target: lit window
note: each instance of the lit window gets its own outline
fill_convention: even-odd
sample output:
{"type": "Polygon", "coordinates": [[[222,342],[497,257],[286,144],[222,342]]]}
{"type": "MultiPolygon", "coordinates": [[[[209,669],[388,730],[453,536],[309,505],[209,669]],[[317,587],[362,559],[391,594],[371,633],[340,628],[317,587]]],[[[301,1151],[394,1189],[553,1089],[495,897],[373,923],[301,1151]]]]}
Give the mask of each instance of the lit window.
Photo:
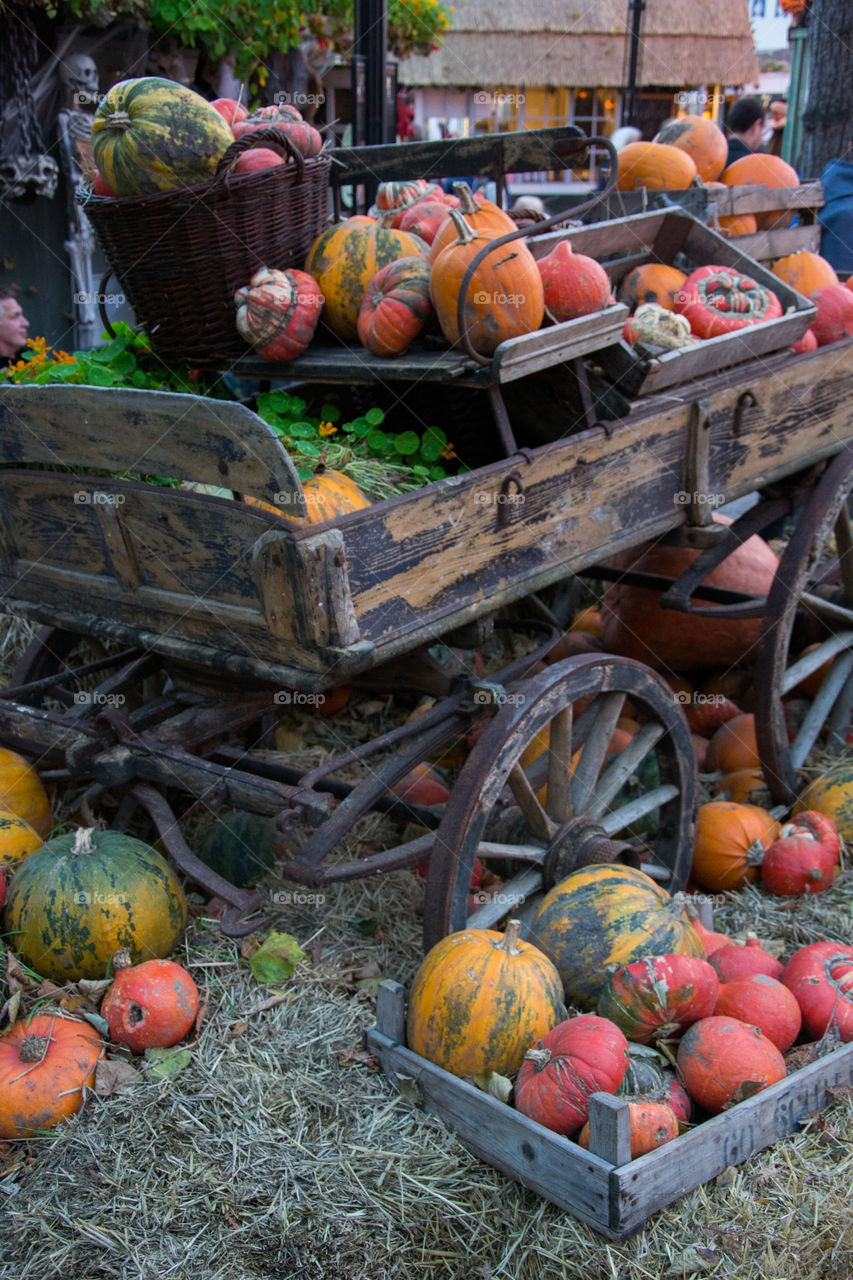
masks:
{"type": "Polygon", "coordinates": [[[751,0],[751,16],[754,18],[765,18],[765,0],[751,0]]]}

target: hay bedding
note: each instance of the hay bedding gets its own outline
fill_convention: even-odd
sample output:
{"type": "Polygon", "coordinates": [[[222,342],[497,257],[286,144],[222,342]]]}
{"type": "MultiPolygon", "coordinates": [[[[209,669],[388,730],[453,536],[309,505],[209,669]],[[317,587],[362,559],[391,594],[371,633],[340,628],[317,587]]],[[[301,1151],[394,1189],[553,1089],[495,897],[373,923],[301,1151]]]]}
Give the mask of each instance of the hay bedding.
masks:
{"type": "MultiPolygon", "coordinates": [[[[325,902],[305,902],[304,888],[269,876],[268,926],[294,933],[309,955],[286,986],[287,1000],[260,1011],[271,990],[256,983],[237,943],[223,938],[212,921],[197,913],[182,956],[208,1002],[203,1024],[186,1069],[159,1082],[142,1071],[110,1098],[91,1098],[83,1112],[42,1139],[0,1147],[0,1277],[5,1280],[328,1280],[647,1280],[731,1277],[737,1280],[851,1280],[853,1259],[846,1194],[853,1172],[853,1099],[845,1092],[800,1132],[656,1214],[646,1229],[624,1244],[613,1244],[468,1154],[438,1120],[419,1111],[412,1098],[395,1094],[361,1049],[361,1030],[375,1018],[375,986],[382,975],[408,982],[420,959],[422,884],[408,871],[325,889],[325,902]]],[[[786,952],[821,936],[850,939],[853,873],[846,871],[828,893],[799,904],[774,903],[753,889],[724,895],[715,912],[718,927],[738,934],[749,925],[786,952]]],[[[381,834],[381,819],[365,818],[337,854],[347,860],[381,834]]]]}

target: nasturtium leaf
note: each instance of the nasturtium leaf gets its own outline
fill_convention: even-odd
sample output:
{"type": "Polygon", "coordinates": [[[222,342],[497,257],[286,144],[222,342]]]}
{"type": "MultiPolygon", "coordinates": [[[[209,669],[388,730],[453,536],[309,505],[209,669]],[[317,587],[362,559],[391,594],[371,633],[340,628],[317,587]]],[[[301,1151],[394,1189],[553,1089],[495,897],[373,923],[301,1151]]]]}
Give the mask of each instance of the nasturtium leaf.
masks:
{"type": "Polygon", "coordinates": [[[263,983],[281,982],[290,977],[297,965],[305,956],[296,939],[291,934],[272,931],[250,958],[249,963],[256,981],[263,983]]]}

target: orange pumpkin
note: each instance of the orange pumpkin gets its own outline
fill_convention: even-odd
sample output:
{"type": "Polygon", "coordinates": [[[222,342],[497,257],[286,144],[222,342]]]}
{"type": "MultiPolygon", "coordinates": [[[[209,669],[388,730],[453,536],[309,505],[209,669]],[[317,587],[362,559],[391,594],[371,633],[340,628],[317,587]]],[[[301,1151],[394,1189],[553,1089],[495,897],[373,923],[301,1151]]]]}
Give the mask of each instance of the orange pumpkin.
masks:
{"type": "MultiPolygon", "coordinates": [[[[779,157],[756,152],[735,161],[724,170],[721,176],[722,183],[730,187],[760,185],[773,189],[793,188],[800,185],[796,171],[779,157]]],[[[787,227],[795,217],[792,211],[773,211],[756,215],[758,230],[787,227]]]]}
{"type": "Polygon", "coordinates": [[[679,1074],[690,1096],[712,1115],[719,1114],[724,1109],[785,1078],[787,1073],[784,1059],[778,1048],[756,1027],[750,1026],[732,1017],[715,1015],[693,1024],[685,1034],[679,1046],[677,1060],[679,1074]]]}
{"type": "Polygon", "coordinates": [[[809,297],[816,289],[829,284],[837,285],[839,281],[836,272],[829,262],[819,254],[804,249],[777,260],[772,269],[773,274],[804,296],[809,297]]]}
{"type": "Polygon", "coordinates": [[[8,875],[16,869],[30,853],[41,847],[43,843],[42,837],[24,820],[8,810],[0,809],[0,869],[8,875]]]}
{"type": "MultiPolygon", "coordinates": [[[[602,603],[602,641],[606,650],[644,662],[658,669],[687,670],[719,666],[721,662],[735,664],[753,649],[760,633],[761,621],[692,616],[658,606],[659,593],[650,589],[634,587],[616,582],[607,586],[602,603]]],[[[706,584],[761,595],[767,594],[779,561],[768,545],[757,534],[746,541],[706,578],[706,584]]],[[[677,578],[700,554],[696,550],[663,544],[646,543],[612,557],[608,563],[612,568],[652,573],[677,578]]],[[[717,522],[729,523],[723,516],[714,515],[717,522]]]]}
{"type": "Polygon", "coordinates": [[[737,803],[752,804],[756,803],[754,797],[757,792],[766,793],[766,784],[761,767],[754,766],[737,769],[724,775],[714,787],[714,795],[722,799],[730,800],[737,803]]]}
{"type": "MultiPolygon", "coordinates": [[[[303,484],[306,509],[305,523],[317,524],[357,510],[363,509],[370,505],[370,500],[349,476],[339,471],[329,470],[314,476],[303,484]]],[[[288,516],[277,507],[262,500],[246,495],[243,499],[247,505],[265,510],[299,525],[304,521],[288,516]]]]}
{"type": "Polygon", "coordinates": [[[49,801],[43,786],[34,768],[21,756],[11,750],[0,747],[0,806],[21,818],[44,839],[49,834],[52,823],[49,801]]]}
{"type": "Polygon", "coordinates": [[[624,147],[618,152],[617,190],[628,191],[641,189],[658,190],[679,190],[688,188],[697,176],[697,167],[692,157],[679,147],[652,142],[634,142],[624,147]]]}
{"type": "Polygon", "coordinates": [[[617,296],[620,301],[634,310],[640,305],[647,303],[656,303],[670,311],[674,310],[677,295],[687,278],[686,274],[673,267],[659,263],[647,263],[636,268],[624,277],[618,288],[617,296]]]}
{"type": "Polygon", "coordinates": [[[730,801],[712,801],[700,806],[698,811],[696,841],[691,876],[698,885],[706,890],[719,891],[738,887],[747,882],[755,882],[765,849],[778,837],[779,825],[771,815],[757,806],[737,804],[730,801]]]}
{"type": "Polygon", "coordinates": [[[565,1017],[562,987],[554,965],[535,945],[519,940],[520,922],[510,921],[504,934],[491,930],[464,930],[446,936],[429,951],[415,975],[409,999],[407,1034],[409,1048],[455,1075],[476,1075],[493,1071],[506,1075],[518,1070],[529,1047],[565,1017]]]}
{"type": "MultiPolygon", "coordinates": [[[[453,185],[457,193],[459,201],[458,211],[476,232],[489,232],[498,237],[518,229],[513,219],[497,205],[490,201],[476,199],[466,183],[457,183],[453,185]]],[[[448,208],[448,215],[437,230],[430,249],[429,258],[430,263],[434,263],[441,252],[447,247],[454,244],[458,237],[458,229],[450,218],[448,208]]]]}
{"type": "Polygon", "coordinates": [[[721,986],[714,1013],[719,1016],[729,1016],[757,1028],[783,1053],[789,1049],[800,1032],[802,1017],[799,1005],[793,993],[777,979],[762,973],[753,973],[735,979],[721,986]]]}
{"type": "Polygon", "coordinates": [[[686,115],[665,124],[655,139],[659,143],[674,146],[686,152],[695,163],[698,175],[705,183],[717,180],[726,166],[728,151],[728,143],[724,133],[714,121],[695,115],[686,115]]]}
{"type": "Polygon", "coordinates": [[[718,221],[721,234],[728,238],[756,233],[758,229],[758,221],[756,216],[751,214],[739,214],[719,217],[718,221]]]}
{"type": "Polygon", "coordinates": [[[358,340],[358,315],[370,282],[381,268],[403,256],[428,257],[428,247],[420,238],[410,233],[392,229],[382,218],[373,224],[348,220],[331,227],[317,239],[309,252],[304,269],[317,283],[325,299],[322,319],[337,336],[349,343],[358,340]]]}
{"type": "Polygon", "coordinates": [[[760,758],[756,739],[755,718],[754,714],[738,714],[719,726],[713,734],[707,760],[708,770],[718,769],[727,774],[740,770],[760,767],[760,758]]]}
{"type": "MultiPolygon", "coordinates": [[[[544,315],[544,295],[542,281],[535,260],[523,241],[518,240],[485,257],[476,269],[468,287],[466,317],[469,338],[474,349],[481,354],[490,356],[501,342],[539,329],[544,315]]],[[[451,210],[450,217],[457,232],[457,240],[442,250],[432,264],[430,279],[430,296],[443,334],[454,346],[460,342],[457,307],[463,277],[470,262],[495,235],[489,231],[476,232],[458,211],[451,210]]]]}
{"type": "MultiPolygon", "coordinates": [[[[630,1153],[632,1161],[677,1137],[679,1132],[679,1124],[677,1116],[668,1103],[646,1099],[627,1100],[630,1119],[630,1153]]],[[[578,1144],[584,1148],[589,1149],[589,1124],[587,1121],[577,1138],[578,1144]]]]}
{"type": "Polygon", "coordinates": [[[53,1127],[63,1119],[76,1113],[83,1106],[84,1088],[93,1086],[96,1066],[105,1051],[101,1036],[91,1024],[56,1012],[39,1014],[17,1021],[0,1039],[0,1139],[7,1140],[28,1137],[41,1130],[53,1127]]]}

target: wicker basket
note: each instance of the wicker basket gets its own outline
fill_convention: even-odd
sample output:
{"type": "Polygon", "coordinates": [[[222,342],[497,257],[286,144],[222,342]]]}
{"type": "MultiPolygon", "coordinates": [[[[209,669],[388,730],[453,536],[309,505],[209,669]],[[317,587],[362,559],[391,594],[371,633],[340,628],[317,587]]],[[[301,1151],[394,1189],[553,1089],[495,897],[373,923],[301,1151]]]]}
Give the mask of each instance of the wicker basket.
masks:
{"type": "Polygon", "coordinates": [[[323,154],[304,160],[281,131],[272,129],[242,135],[225,153],[211,182],[139,197],[96,197],[83,190],[78,196],[96,232],[114,274],[158,355],[165,359],[205,362],[228,361],[251,350],[236,331],[234,294],[262,266],[279,269],[302,267],[310,247],[328,223],[329,156],[323,154]],[[292,162],[255,172],[234,175],[231,171],[242,151],[259,146],[273,148],[292,162]]]}

